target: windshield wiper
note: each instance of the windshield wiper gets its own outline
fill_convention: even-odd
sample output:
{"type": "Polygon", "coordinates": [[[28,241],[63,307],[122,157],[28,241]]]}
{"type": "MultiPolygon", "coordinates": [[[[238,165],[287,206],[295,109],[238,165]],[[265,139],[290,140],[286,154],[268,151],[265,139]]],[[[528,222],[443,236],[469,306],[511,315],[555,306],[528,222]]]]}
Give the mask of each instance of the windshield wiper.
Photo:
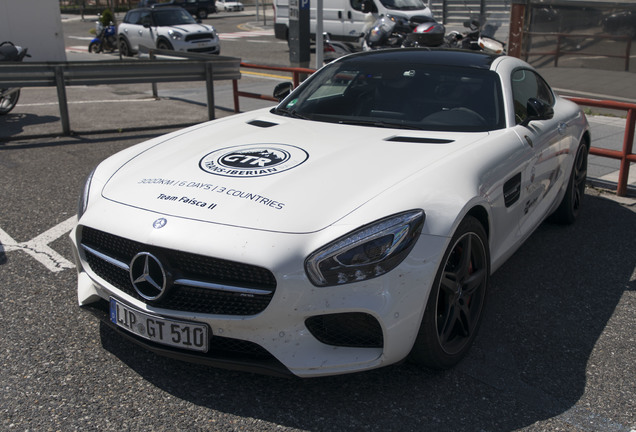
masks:
{"type": "Polygon", "coordinates": [[[339,124],[353,125],[368,126],[386,128],[394,128],[414,130],[421,130],[422,128],[413,125],[409,125],[404,123],[391,122],[374,120],[338,120],[339,124]]]}
{"type": "Polygon", "coordinates": [[[297,112],[297,111],[285,108],[279,108],[275,110],[275,114],[276,113],[286,116],[299,119],[309,120],[310,118],[304,115],[297,112]]]}

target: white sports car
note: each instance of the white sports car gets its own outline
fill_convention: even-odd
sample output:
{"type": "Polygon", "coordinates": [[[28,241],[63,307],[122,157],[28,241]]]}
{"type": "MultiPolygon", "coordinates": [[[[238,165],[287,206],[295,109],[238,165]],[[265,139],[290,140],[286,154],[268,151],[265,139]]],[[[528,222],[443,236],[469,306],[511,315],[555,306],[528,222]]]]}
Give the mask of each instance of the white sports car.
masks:
{"type": "Polygon", "coordinates": [[[584,193],[590,136],[585,116],[576,104],[557,96],[533,68],[519,59],[476,52],[412,49],[363,52],[338,59],[311,76],[276,107],[231,116],[166,135],[126,149],[102,162],[87,179],[80,202],[77,226],[71,234],[78,263],[78,303],[98,313],[121,334],[160,354],[224,367],[306,377],[338,374],[371,369],[408,359],[429,368],[451,368],[465,355],[478,331],[490,276],[548,216],[570,224],[577,217],[584,193]]]}

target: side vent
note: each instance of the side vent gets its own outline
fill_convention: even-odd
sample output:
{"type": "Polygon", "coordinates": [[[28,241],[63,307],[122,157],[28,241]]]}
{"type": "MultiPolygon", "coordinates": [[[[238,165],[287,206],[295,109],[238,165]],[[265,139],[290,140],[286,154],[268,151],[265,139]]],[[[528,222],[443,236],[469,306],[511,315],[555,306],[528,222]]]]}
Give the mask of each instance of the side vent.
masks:
{"type": "Polygon", "coordinates": [[[503,188],[505,206],[508,208],[518,201],[520,197],[521,187],[521,173],[518,173],[510,179],[505,182],[503,188]]]}
{"type": "Polygon", "coordinates": [[[249,122],[248,123],[248,124],[259,127],[264,128],[266,128],[278,125],[277,123],[268,122],[268,121],[257,120],[253,120],[249,122]]]}
{"type": "Polygon", "coordinates": [[[431,144],[445,144],[454,142],[454,140],[444,139],[440,139],[421,137],[396,136],[395,136],[385,139],[385,141],[394,142],[418,143],[431,144]]]}

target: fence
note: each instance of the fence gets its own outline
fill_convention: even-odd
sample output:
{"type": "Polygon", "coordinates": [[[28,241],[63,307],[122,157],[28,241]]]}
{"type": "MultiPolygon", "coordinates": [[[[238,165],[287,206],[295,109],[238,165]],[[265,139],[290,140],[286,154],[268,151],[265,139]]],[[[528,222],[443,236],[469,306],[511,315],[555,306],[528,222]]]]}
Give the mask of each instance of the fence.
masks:
{"type": "Polygon", "coordinates": [[[599,56],[611,58],[620,58],[624,59],[624,70],[629,72],[631,47],[632,39],[628,36],[593,35],[587,34],[555,33],[526,32],[524,36],[526,37],[524,57],[527,62],[529,56],[554,56],[554,66],[558,67],[559,58],[566,55],[571,55],[597,57],[599,56]],[[595,40],[610,40],[625,41],[626,45],[625,52],[620,54],[612,54],[606,51],[602,52],[586,52],[581,49],[568,50],[564,41],[575,39],[580,46],[580,41],[588,39],[595,40]],[[554,50],[548,51],[543,51],[530,49],[532,43],[530,42],[532,37],[542,37],[546,38],[550,41],[556,39],[556,46],[554,50]]]}
{"type": "Polygon", "coordinates": [[[215,118],[213,80],[234,80],[240,78],[239,58],[216,56],[204,60],[186,60],[178,61],[164,60],[142,61],[111,61],[95,62],[7,63],[0,65],[0,88],[15,87],[56,87],[63,131],[63,135],[70,135],[71,131],[66,92],[66,85],[94,85],[202,81],[206,81],[208,114],[210,120],[215,118]]]}

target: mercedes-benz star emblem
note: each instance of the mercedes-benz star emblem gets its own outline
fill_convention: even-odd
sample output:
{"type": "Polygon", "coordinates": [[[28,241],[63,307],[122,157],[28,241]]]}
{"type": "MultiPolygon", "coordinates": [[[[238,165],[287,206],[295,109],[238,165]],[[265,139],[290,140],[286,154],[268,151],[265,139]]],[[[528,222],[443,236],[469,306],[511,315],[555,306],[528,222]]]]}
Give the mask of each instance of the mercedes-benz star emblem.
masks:
{"type": "Polygon", "coordinates": [[[166,273],[160,261],[153,255],[147,252],[140,252],[132,259],[129,272],[131,281],[138,294],[145,299],[151,301],[159,299],[166,293],[167,281],[166,273]]]}
{"type": "Polygon", "coordinates": [[[167,223],[167,219],[163,218],[159,218],[153,222],[153,226],[155,229],[159,229],[164,227],[167,223]]]}

